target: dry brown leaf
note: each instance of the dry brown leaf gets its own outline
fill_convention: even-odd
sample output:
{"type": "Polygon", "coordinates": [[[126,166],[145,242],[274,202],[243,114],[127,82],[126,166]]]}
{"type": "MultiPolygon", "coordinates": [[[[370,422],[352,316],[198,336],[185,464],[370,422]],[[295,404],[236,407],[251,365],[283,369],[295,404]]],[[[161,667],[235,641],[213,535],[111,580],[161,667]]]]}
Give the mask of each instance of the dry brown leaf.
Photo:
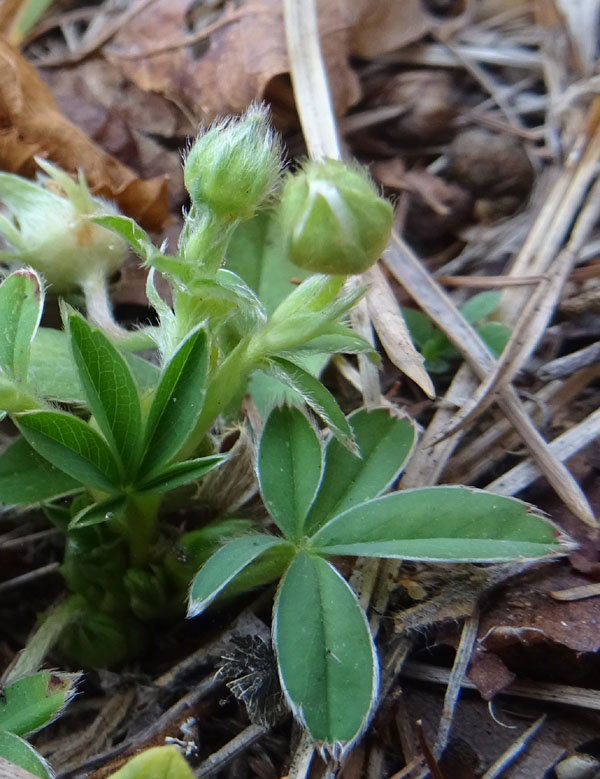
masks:
{"type": "Polygon", "coordinates": [[[362,0],[358,5],[360,9],[357,14],[357,23],[352,34],[351,52],[357,56],[372,57],[405,46],[418,40],[440,25],[440,20],[428,12],[422,0],[366,0],[362,0]]]}
{"type": "MultiPolygon", "coordinates": [[[[221,17],[217,20],[207,17],[207,36],[201,41],[202,29],[189,33],[189,15],[193,4],[192,0],[156,0],[133,18],[103,50],[106,57],[120,68],[125,75],[143,89],[161,93],[183,106],[198,120],[212,119],[217,115],[241,112],[251,101],[263,99],[277,77],[285,76],[289,73],[282,0],[242,0],[238,5],[227,4],[221,17]],[[207,47],[198,56],[196,47],[207,47]]],[[[348,61],[350,54],[370,56],[402,46],[419,38],[441,22],[425,10],[421,0],[363,2],[359,4],[345,0],[318,0],[319,30],[335,111],[340,116],[361,97],[359,82],[348,61]]]]}
{"type": "Polygon", "coordinates": [[[590,583],[583,576],[569,570],[568,566],[558,565],[547,567],[508,586],[496,604],[484,614],[481,621],[479,645],[487,651],[499,652],[511,645],[554,642],[577,652],[596,652],[600,647],[600,599],[596,598],[574,601],[555,601],[550,596],[550,592],[590,583]]]}
{"type": "MultiPolygon", "coordinates": [[[[243,0],[235,11],[227,5],[221,22],[232,19],[231,23],[223,23],[208,39],[208,50],[198,59],[192,46],[174,48],[167,52],[127,59],[118,56],[141,49],[149,52],[182,39],[188,28],[187,19],[192,4],[191,0],[155,0],[113,39],[113,43],[104,49],[104,54],[141,88],[165,94],[179,104],[184,104],[197,119],[209,119],[219,114],[240,113],[252,100],[262,100],[270,81],[289,71],[281,0],[243,0]]],[[[340,17],[337,3],[323,3],[320,18],[321,37],[330,78],[336,110],[341,113],[358,100],[360,94],[358,81],[348,64],[349,28],[340,17]]]]}
{"type": "Polygon", "coordinates": [[[145,181],[139,179],[134,172],[103,151],[62,115],[50,91],[33,66],[15,49],[0,38],[0,70],[4,77],[0,80],[0,169],[31,177],[37,171],[34,155],[46,157],[71,173],[83,170],[91,189],[94,193],[116,201],[123,211],[151,230],[161,230],[169,219],[166,178],[160,177],[145,181]]]}

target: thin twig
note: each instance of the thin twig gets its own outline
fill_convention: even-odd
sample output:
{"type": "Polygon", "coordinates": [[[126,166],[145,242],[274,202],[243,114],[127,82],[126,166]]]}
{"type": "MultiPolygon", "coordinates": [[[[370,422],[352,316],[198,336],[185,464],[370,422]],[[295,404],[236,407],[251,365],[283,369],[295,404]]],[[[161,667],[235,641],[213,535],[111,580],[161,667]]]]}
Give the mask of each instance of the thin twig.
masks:
{"type": "MultiPolygon", "coordinates": [[[[600,711],[600,691],[590,689],[544,682],[533,682],[515,681],[503,690],[499,694],[521,698],[555,703],[573,706],[596,711],[600,711]]],[[[411,661],[405,665],[402,673],[405,678],[417,681],[423,681],[447,686],[451,672],[447,669],[433,666],[421,662],[411,661]]],[[[477,690],[476,685],[465,677],[461,684],[462,688],[477,690]]]]}
{"type": "MultiPolygon", "coordinates": [[[[581,422],[556,438],[549,445],[549,449],[554,456],[564,462],[600,436],[600,408],[581,422]]],[[[540,476],[540,471],[531,460],[526,460],[505,473],[487,485],[486,489],[504,495],[514,495],[524,489],[540,476]]]]}
{"type": "Polygon", "coordinates": [[[546,714],[543,714],[518,738],[509,747],[490,767],[483,776],[482,779],[495,779],[503,774],[505,769],[515,761],[537,734],[543,725],[546,719],[546,714]]]}
{"type": "Polygon", "coordinates": [[[63,536],[63,532],[57,528],[48,529],[25,535],[5,541],[0,540],[0,549],[4,550],[21,546],[54,537],[63,536]]]}
{"type": "Polygon", "coordinates": [[[269,726],[255,724],[251,724],[235,737],[208,758],[195,770],[194,775],[197,779],[206,779],[221,770],[232,761],[243,753],[261,738],[270,730],[269,726]]]}
{"type": "Polygon", "coordinates": [[[60,563],[58,562],[51,563],[0,583],[0,594],[10,591],[23,585],[27,584],[54,573],[58,571],[60,567],[60,563]]]}
{"type": "Polygon", "coordinates": [[[306,779],[315,753],[314,744],[313,740],[307,731],[302,731],[300,741],[294,752],[291,764],[288,773],[288,779],[306,779]]]}
{"type": "Polygon", "coordinates": [[[479,628],[479,610],[476,606],[471,616],[465,620],[455,658],[451,672],[444,700],[442,715],[440,721],[433,751],[436,758],[440,758],[447,744],[455,710],[461,690],[461,684],[464,678],[471,659],[479,628]]]}

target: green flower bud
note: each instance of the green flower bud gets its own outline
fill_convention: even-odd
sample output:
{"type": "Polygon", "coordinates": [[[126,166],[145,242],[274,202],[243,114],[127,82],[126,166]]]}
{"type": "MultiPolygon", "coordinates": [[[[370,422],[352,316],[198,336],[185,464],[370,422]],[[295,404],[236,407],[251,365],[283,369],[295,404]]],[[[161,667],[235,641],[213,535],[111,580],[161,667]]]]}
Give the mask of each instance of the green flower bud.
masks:
{"type": "Polygon", "coordinates": [[[193,204],[199,209],[210,208],[219,218],[229,222],[250,217],[255,211],[270,195],[278,184],[281,166],[281,147],[278,139],[269,126],[267,109],[263,106],[252,105],[240,118],[230,118],[216,123],[198,137],[186,158],[184,168],[184,180],[193,204]]]}
{"type": "Polygon", "coordinates": [[[90,221],[89,217],[119,213],[112,203],[91,195],[82,176],[76,183],[62,170],[42,160],[37,161],[49,176],[36,183],[13,174],[0,173],[0,201],[8,210],[8,217],[0,213],[0,238],[4,238],[7,249],[0,252],[0,260],[31,266],[42,273],[55,292],[63,293],[75,290],[89,278],[101,276],[108,277],[120,267],[127,250],[127,244],[120,236],[90,221]]]}
{"type": "Polygon", "coordinates": [[[288,177],[284,184],[280,206],[280,214],[285,244],[290,257],[299,266],[312,272],[341,275],[360,274],[374,264],[387,245],[393,224],[393,210],[390,203],[378,195],[374,185],[364,170],[357,166],[348,166],[336,160],[326,160],[322,162],[308,161],[299,172],[288,177]]]}

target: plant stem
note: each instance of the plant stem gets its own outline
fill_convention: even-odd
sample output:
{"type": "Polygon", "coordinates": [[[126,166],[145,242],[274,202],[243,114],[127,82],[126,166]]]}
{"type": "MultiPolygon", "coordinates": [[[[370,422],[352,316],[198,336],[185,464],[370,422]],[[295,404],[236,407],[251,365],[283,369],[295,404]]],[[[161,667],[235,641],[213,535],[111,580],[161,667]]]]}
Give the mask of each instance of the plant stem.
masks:
{"type": "Polygon", "coordinates": [[[156,537],[158,512],[161,500],[161,496],[153,493],[145,495],[133,494],[128,497],[122,522],[121,530],[128,540],[130,551],[132,567],[142,567],[147,562],[149,550],[156,537]]]}
{"type": "Polygon", "coordinates": [[[106,278],[101,269],[93,269],[88,277],[80,282],[84,295],[89,318],[105,332],[107,336],[121,341],[130,337],[130,333],[119,325],[114,319],[109,300],[106,278]]]}

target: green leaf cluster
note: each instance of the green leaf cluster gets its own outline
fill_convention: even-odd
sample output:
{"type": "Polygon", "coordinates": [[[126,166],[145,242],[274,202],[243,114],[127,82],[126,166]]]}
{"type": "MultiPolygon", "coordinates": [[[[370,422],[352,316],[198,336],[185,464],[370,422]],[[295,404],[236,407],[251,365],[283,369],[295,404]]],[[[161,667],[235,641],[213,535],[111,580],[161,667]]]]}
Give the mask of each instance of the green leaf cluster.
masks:
{"type": "Polygon", "coordinates": [[[282,689],[293,712],[321,746],[339,753],[359,736],[367,723],[377,697],[379,669],[373,639],[357,597],[330,559],[344,555],[435,561],[501,561],[518,557],[542,557],[560,550],[552,525],[522,502],[465,487],[436,487],[383,494],[397,478],[415,442],[415,427],[408,419],[398,419],[386,410],[357,411],[347,419],[358,451],[355,455],[333,436],[324,447],[319,434],[300,410],[284,407],[274,410],[266,421],[258,453],[258,472],[263,502],[281,535],[252,534],[235,539],[221,547],[198,572],[190,590],[188,615],[196,616],[241,578],[248,587],[265,581],[264,561],[268,560],[270,577],[281,579],[274,605],[272,631],[282,689]]]}
{"type": "MultiPolygon", "coordinates": [[[[425,366],[430,373],[445,373],[451,368],[451,361],[460,358],[460,353],[443,332],[434,326],[431,320],[418,310],[404,308],[403,314],[412,339],[425,358],[425,366]]],[[[475,324],[489,317],[496,309],[500,301],[500,291],[486,291],[473,296],[458,310],[470,324],[475,324]]],[[[509,340],[511,333],[510,329],[501,323],[491,320],[478,325],[475,329],[495,356],[499,356],[509,340]]]]}

